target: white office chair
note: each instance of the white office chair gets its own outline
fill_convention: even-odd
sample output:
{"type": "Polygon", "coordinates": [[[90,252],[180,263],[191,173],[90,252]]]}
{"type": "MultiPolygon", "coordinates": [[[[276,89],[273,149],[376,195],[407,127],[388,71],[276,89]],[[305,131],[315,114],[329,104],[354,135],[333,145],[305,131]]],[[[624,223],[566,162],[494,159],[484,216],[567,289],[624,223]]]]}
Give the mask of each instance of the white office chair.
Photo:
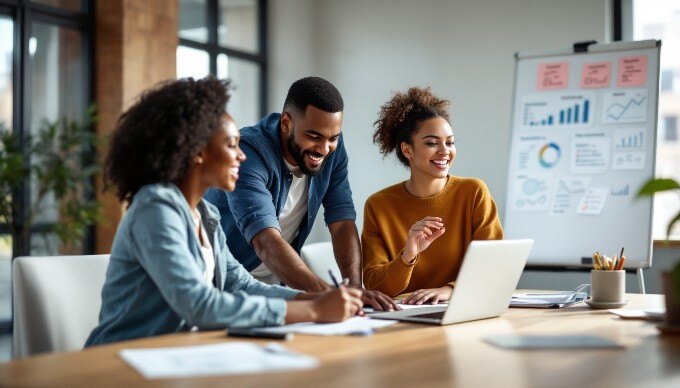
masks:
{"type": "Polygon", "coordinates": [[[301,257],[303,261],[311,270],[315,274],[328,284],[333,285],[333,283],[328,273],[330,269],[338,281],[341,281],[342,277],[334,255],[332,244],[331,242],[319,242],[317,243],[313,243],[303,246],[301,250],[301,257]]]}
{"type": "Polygon", "coordinates": [[[14,313],[13,352],[14,358],[26,357],[40,352],[68,351],[82,349],[89,334],[98,323],[98,317],[101,304],[101,293],[109,260],[109,255],[85,255],[75,256],[19,257],[13,260],[13,283],[14,313]]]}

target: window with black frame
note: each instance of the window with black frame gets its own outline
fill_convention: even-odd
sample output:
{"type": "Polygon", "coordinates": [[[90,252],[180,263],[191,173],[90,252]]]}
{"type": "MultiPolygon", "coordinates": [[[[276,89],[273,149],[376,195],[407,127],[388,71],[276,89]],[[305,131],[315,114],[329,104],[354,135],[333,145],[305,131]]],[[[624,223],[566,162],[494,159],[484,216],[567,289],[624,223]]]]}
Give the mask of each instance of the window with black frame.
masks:
{"type": "MultiPolygon", "coordinates": [[[[53,123],[64,119],[81,121],[93,97],[91,76],[92,0],[0,0],[0,96],[0,125],[4,134],[14,136],[18,154],[23,154],[23,165],[28,165],[36,157],[31,148],[47,122],[53,123]]],[[[38,179],[34,174],[17,184],[9,185],[3,174],[2,191],[0,201],[13,204],[12,216],[0,215],[0,333],[11,332],[11,259],[24,255],[44,255],[61,253],[64,247],[56,236],[55,227],[64,221],[59,210],[60,204],[53,192],[38,193],[38,179]],[[40,197],[39,211],[33,211],[38,197],[40,197]],[[25,233],[16,233],[24,229],[25,233]]],[[[79,239],[69,253],[91,253],[91,232],[79,239]]],[[[17,171],[16,166],[0,165],[0,173],[7,174],[17,171]]],[[[1,161],[5,163],[11,150],[3,146],[0,150],[1,161]]]]}
{"type": "MultiPolygon", "coordinates": [[[[656,164],[656,176],[660,178],[672,178],[680,182],[680,143],[678,139],[678,117],[680,117],[680,0],[619,0],[624,16],[620,22],[622,26],[622,40],[633,40],[658,39],[662,41],[660,64],[660,89],[658,105],[658,114],[656,164]]],[[[673,190],[654,194],[653,237],[661,241],[666,238],[667,226],[680,207],[680,198],[673,190]]],[[[680,224],[670,231],[669,239],[680,240],[680,224]]]]}
{"type": "Polygon", "coordinates": [[[221,78],[231,78],[236,87],[227,109],[234,114],[240,126],[255,124],[265,113],[266,97],[266,0],[180,0],[178,34],[180,43],[177,50],[177,78],[188,77],[201,78],[211,74],[221,78]]]}

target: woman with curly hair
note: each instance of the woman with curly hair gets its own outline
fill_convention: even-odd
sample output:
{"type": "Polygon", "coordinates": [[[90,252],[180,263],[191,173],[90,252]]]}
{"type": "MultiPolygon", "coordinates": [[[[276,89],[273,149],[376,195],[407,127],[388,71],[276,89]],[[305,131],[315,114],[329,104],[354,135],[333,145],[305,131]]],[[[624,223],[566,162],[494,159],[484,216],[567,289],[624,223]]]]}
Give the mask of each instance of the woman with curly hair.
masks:
{"type": "Polygon", "coordinates": [[[403,302],[409,304],[436,303],[449,300],[467,247],[472,240],[502,239],[503,235],[495,204],[485,184],[480,179],[451,176],[448,172],[456,156],[455,140],[447,111],[448,101],[437,98],[428,88],[411,88],[405,93],[396,93],[392,99],[381,107],[373,139],[385,157],[394,151],[399,161],[410,169],[410,179],[386,188],[370,196],[366,202],[362,236],[363,278],[366,288],[378,290],[393,297],[403,293],[411,293],[403,302]]]}
{"type": "Polygon", "coordinates": [[[209,77],[199,81],[191,78],[168,82],[143,94],[138,102],[122,115],[113,134],[105,166],[105,182],[116,186],[118,198],[129,206],[116,232],[102,294],[102,304],[98,325],[89,336],[86,346],[199,328],[206,329],[229,327],[265,326],[305,321],[341,321],[357,313],[362,305],[359,291],[343,288],[318,294],[311,294],[257,281],[239,264],[227,248],[225,236],[220,226],[217,208],[201,199],[209,186],[233,191],[239,176],[239,165],[246,160],[239,146],[239,131],[232,118],[225,112],[230,86],[229,82],[209,77]]]}

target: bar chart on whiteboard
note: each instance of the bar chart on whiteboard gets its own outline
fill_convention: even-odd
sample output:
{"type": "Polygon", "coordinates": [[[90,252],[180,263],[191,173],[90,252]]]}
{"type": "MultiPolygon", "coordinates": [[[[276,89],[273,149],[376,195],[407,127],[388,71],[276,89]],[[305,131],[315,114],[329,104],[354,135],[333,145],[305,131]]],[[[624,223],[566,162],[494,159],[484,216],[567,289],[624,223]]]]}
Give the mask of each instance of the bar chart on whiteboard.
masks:
{"type": "Polygon", "coordinates": [[[563,94],[549,93],[551,94],[532,95],[526,97],[523,104],[524,108],[523,115],[523,126],[528,128],[537,127],[551,127],[570,126],[591,125],[591,101],[593,101],[594,94],[589,93],[569,94],[563,94]]]}

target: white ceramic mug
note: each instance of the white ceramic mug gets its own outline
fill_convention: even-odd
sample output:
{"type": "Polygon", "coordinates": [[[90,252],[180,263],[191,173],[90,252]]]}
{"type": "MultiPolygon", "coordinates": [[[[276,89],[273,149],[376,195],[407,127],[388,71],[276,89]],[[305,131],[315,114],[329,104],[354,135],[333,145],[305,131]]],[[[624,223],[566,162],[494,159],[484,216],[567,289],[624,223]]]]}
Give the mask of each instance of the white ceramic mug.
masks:
{"type": "Polygon", "coordinates": [[[592,301],[596,303],[619,303],[624,301],[625,287],[625,270],[591,270],[591,293],[592,301]]]}

